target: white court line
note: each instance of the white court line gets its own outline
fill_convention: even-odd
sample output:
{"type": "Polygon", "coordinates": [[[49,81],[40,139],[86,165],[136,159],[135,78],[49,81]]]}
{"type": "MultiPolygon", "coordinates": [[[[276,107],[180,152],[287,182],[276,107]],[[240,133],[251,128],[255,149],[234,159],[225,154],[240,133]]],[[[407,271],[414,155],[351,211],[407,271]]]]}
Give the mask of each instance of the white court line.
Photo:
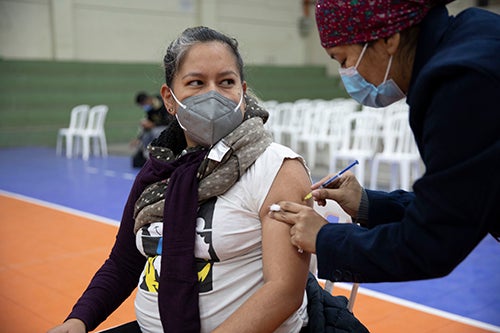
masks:
{"type": "MultiPolygon", "coordinates": [[[[113,170],[104,170],[103,172],[104,176],[111,177],[117,177],[119,174],[121,178],[127,180],[134,180],[136,176],[136,174],[130,173],[125,172],[120,174],[117,172],[113,170]]],[[[98,174],[100,173],[100,169],[93,167],[87,167],[86,166],[85,171],[90,174],[98,174]]]]}
{"type": "Polygon", "coordinates": [[[104,170],[104,175],[110,177],[116,177],[117,174],[118,173],[112,170],[104,170]]]}
{"type": "Polygon", "coordinates": [[[57,210],[85,218],[94,220],[98,222],[115,226],[117,226],[121,223],[119,221],[111,219],[101,216],[85,212],[79,210],[56,204],[41,200],[18,194],[2,190],[0,190],[0,195],[2,195],[24,201],[41,206],[42,206],[57,210]]]}
{"type": "Polygon", "coordinates": [[[123,178],[127,180],[134,180],[136,178],[136,174],[128,173],[124,173],[122,174],[122,178],[123,178]]]}
{"type": "MultiPolygon", "coordinates": [[[[465,324],[487,330],[500,333],[500,327],[498,326],[476,320],[441,310],[403,299],[365,288],[359,287],[358,293],[376,298],[413,309],[426,313],[448,319],[465,324]]],[[[335,283],[333,288],[338,287],[347,290],[351,290],[352,285],[347,283],[335,283]]],[[[324,282],[325,280],[321,279],[317,280],[324,282]]]]}
{"type": "Polygon", "coordinates": [[[98,168],[92,167],[86,167],[85,170],[86,171],[91,174],[98,174],[99,170],[98,168]]]}

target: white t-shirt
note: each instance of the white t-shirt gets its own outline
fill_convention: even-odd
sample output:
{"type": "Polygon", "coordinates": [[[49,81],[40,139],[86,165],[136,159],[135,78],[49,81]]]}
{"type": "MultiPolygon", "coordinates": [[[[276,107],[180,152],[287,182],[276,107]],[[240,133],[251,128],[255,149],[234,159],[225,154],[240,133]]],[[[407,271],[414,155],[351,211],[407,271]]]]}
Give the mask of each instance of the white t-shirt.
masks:
{"type": "MultiPolygon", "coordinates": [[[[200,282],[199,304],[201,325],[201,333],[210,332],[217,327],[263,285],[262,258],[262,228],[258,213],[285,158],[300,158],[300,156],[288,148],[273,142],[232,188],[225,193],[204,203],[199,207],[196,231],[195,256],[198,260],[198,275],[200,282]]],[[[145,269],[140,278],[135,304],[137,319],[143,332],[163,332],[158,310],[157,295],[161,258],[161,245],[158,240],[162,232],[162,223],[158,222],[143,228],[137,234],[137,243],[139,250],[145,254],[149,253],[145,269]]],[[[300,308],[285,321],[275,332],[284,332],[288,333],[299,332],[301,328],[307,324],[307,298],[304,290],[304,300],[300,308]]]]}

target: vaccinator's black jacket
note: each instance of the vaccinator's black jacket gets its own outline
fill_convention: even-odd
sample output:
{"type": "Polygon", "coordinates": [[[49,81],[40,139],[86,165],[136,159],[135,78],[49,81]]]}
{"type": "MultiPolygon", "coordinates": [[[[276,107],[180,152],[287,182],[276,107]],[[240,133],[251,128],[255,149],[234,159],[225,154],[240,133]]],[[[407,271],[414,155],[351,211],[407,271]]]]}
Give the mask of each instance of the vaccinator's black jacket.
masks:
{"type": "Polygon", "coordinates": [[[367,229],[350,224],[330,224],[323,227],[318,234],[316,244],[320,277],[336,281],[374,282],[415,280],[444,276],[451,272],[489,232],[499,234],[500,226],[500,16],[477,8],[467,9],[455,17],[449,16],[445,6],[438,6],[431,10],[422,22],[407,100],[410,107],[410,124],[426,169],[425,173],[413,186],[414,192],[395,191],[390,193],[367,190],[369,205],[367,229]]]}

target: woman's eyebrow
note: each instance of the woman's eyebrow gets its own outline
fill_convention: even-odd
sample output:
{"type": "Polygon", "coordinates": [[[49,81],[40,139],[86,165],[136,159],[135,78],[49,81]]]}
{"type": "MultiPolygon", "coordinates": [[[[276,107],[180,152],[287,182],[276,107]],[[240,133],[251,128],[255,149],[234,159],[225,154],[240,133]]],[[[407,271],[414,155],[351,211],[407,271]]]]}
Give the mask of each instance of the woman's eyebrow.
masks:
{"type": "MultiPolygon", "coordinates": [[[[204,76],[204,74],[200,72],[189,72],[184,75],[184,76],[180,77],[183,79],[189,77],[200,77],[204,76]]],[[[233,70],[226,70],[228,71],[224,71],[217,74],[219,76],[233,75],[238,76],[238,73],[233,70]]]]}
{"type": "Polygon", "coordinates": [[[182,79],[189,77],[199,77],[203,76],[203,74],[198,72],[190,72],[186,73],[183,77],[182,75],[182,79]]]}
{"type": "Polygon", "coordinates": [[[236,76],[238,75],[235,71],[231,70],[227,70],[229,71],[224,71],[220,73],[219,72],[219,76],[232,75],[236,75],[236,76]]]}

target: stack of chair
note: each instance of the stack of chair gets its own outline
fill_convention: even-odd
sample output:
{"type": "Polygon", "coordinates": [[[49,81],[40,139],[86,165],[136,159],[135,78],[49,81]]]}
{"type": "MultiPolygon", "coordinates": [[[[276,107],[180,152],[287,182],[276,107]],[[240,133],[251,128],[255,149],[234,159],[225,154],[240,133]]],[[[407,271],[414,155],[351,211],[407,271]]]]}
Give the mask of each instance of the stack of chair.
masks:
{"type": "Polygon", "coordinates": [[[383,163],[390,165],[390,191],[399,188],[409,191],[411,190],[411,181],[416,179],[420,175],[421,159],[413,134],[409,125],[409,109],[403,109],[394,112],[387,116],[385,120],[382,132],[383,144],[382,151],[376,153],[373,159],[372,163],[370,187],[376,189],[378,185],[377,181],[379,172],[379,165],[383,163]]]}
{"type": "Polygon", "coordinates": [[[91,152],[91,140],[92,142],[92,151],[93,155],[107,157],[107,145],[104,126],[108,110],[108,105],[98,105],[91,107],[87,105],[78,105],[72,109],[71,114],[69,127],[59,129],[57,138],[56,151],[57,155],[61,155],[62,151],[62,142],[65,137],[66,141],[66,157],[70,158],[81,155],[83,160],[88,160],[91,152]]]}

